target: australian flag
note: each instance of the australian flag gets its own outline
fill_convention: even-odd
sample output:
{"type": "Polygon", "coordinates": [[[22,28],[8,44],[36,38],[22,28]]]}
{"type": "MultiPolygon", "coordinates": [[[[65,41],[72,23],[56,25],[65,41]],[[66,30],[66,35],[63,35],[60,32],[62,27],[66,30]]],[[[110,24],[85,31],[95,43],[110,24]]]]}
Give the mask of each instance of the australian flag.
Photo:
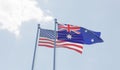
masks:
{"type": "Polygon", "coordinates": [[[61,40],[71,42],[85,44],[91,44],[103,42],[104,41],[100,38],[101,32],[97,32],[90,30],[87,29],[82,27],[70,25],[68,24],[58,24],[58,40],[61,40]]]}

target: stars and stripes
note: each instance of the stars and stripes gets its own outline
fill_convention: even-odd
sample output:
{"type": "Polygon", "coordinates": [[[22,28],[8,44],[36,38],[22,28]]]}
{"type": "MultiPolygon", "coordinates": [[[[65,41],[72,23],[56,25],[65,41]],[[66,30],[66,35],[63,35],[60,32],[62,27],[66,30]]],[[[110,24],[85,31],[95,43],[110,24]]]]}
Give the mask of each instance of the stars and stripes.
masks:
{"type": "MultiPolygon", "coordinates": [[[[44,29],[40,29],[40,36],[38,46],[45,46],[50,48],[54,48],[54,43],[55,35],[55,31],[51,30],[44,29]]],[[[57,38],[56,43],[56,47],[59,48],[66,48],[71,49],[80,53],[82,53],[83,49],[83,45],[79,43],[75,43],[61,40],[58,40],[57,38]]]]}

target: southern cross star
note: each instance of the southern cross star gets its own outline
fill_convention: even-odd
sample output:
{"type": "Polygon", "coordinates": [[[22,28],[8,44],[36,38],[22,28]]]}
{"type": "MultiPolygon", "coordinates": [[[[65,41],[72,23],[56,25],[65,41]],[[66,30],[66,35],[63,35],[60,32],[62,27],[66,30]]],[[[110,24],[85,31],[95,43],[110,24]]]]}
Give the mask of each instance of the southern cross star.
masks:
{"type": "Polygon", "coordinates": [[[67,36],[68,39],[71,39],[72,37],[69,33],[67,36]]]}

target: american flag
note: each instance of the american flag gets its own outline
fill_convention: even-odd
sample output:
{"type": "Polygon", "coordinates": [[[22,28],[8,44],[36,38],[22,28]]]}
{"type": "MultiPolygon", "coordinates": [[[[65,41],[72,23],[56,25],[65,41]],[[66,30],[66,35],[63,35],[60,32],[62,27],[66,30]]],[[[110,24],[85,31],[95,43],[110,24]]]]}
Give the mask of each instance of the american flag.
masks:
{"type": "Polygon", "coordinates": [[[68,24],[58,24],[58,29],[59,31],[63,31],[66,30],[67,32],[71,32],[72,31],[76,33],[76,34],[80,34],[81,33],[77,30],[80,30],[80,27],[79,26],[75,26],[68,24]]]}
{"type": "Polygon", "coordinates": [[[80,53],[82,53],[83,49],[83,45],[79,43],[70,42],[62,40],[57,40],[59,39],[55,38],[55,34],[56,34],[59,32],[55,33],[55,31],[51,30],[44,29],[40,29],[40,34],[38,46],[45,46],[50,48],[54,48],[54,39],[56,39],[56,48],[66,48],[76,51],[80,53]]]}

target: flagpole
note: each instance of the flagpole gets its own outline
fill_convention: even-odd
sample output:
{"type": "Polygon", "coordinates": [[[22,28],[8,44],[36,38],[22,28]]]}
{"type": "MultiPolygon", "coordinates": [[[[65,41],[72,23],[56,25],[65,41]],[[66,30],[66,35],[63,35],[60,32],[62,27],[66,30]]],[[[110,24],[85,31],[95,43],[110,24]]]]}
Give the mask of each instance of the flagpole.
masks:
{"type": "Polygon", "coordinates": [[[54,22],[55,24],[55,28],[54,26],[55,29],[54,29],[55,33],[54,46],[54,51],[53,64],[53,70],[56,70],[56,41],[57,35],[56,34],[56,30],[57,19],[55,19],[54,22]]]}
{"type": "Polygon", "coordinates": [[[36,36],[35,48],[34,49],[33,58],[31,70],[34,70],[35,60],[37,47],[38,38],[40,26],[40,24],[38,24],[36,36]]]}

